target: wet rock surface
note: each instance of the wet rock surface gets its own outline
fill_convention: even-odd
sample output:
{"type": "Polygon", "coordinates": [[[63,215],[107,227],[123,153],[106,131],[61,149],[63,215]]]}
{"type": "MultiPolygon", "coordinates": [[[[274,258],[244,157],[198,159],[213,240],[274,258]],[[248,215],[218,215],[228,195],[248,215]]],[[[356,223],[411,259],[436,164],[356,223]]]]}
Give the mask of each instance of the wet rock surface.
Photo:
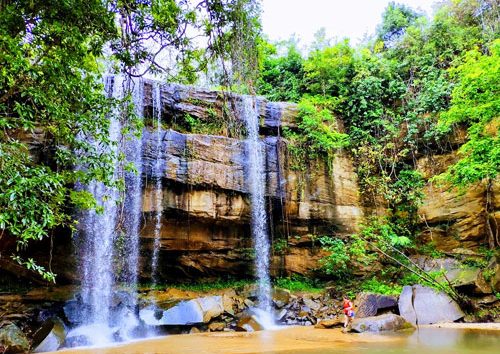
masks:
{"type": "Polygon", "coordinates": [[[366,332],[394,331],[396,331],[413,328],[413,326],[402,317],[394,314],[384,314],[384,315],[362,318],[358,319],[354,319],[351,326],[351,331],[359,333],[366,332]]]}
{"type": "Polygon", "coordinates": [[[45,321],[38,330],[34,333],[32,342],[33,352],[36,353],[49,352],[58,350],[65,342],[66,338],[66,328],[63,322],[59,318],[54,317],[45,321]]]}
{"type": "Polygon", "coordinates": [[[2,352],[9,353],[25,353],[29,352],[30,346],[29,342],[27,338],[21,329],[14,324],[9,322],[0,323],[0,347],[2,350],[2,352]]]}

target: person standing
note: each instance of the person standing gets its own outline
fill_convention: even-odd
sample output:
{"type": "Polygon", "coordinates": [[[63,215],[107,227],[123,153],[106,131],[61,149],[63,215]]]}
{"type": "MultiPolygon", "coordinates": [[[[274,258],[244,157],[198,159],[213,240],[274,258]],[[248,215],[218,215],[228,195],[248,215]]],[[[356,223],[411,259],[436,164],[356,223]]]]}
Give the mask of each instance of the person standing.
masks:
{"type": "Polygon", "coordinates": [[[346,295],[343,298],[343,302],[344,322],[344,328],[346,328],[351,324],[355,314],[354,312],[354,308],[353,304],[346,295]]]}

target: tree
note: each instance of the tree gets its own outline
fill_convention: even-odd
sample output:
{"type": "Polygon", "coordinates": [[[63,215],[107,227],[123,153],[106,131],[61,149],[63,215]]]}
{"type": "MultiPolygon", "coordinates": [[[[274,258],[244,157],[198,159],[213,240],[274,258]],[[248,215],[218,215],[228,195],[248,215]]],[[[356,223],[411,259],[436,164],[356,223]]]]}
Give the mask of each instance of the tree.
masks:
{"type": "Polygon", "coordinates": [[[411,8],[405,5],[395,3],[391,1],[385,10],[382,16],[382,22],[377,29],[377,35],[380,41],[381,40],[389,47],[404,35],[406,29],[415,22],[415,20],[422,16],[422,14],[415,11],[411,8]]]}
{"type": "Polygon", "coordinates": [[[483,180],[496,178],[500,170],[500,143],[499,139],[500,121],[500,97],[499,93],[500,81],[500,40],[495,40],[490,47],[491,55],[485,55],[477,50],[468,52],[463,63],[457,67],[450,70],[453,77],[457,79],[458,83],[453,89],[450,108],[440,116],[440,129],[447,131],[458,125],[468,127],[468,140],[459,150],[461,158],[448,172],[446,176],[456,185],[464,187],[483,180]]]}
{"type": "MultiPolygon", "coordinates": [[[[109,185],[122,183],[112,179],[114,161],[120,156],[96,147],[110,145],[108,130],[110,123],[108,114],[118,102],[105,96],[102,75],[105,69],[112,73],[119,72],[132,76],[140,76],[147,72],[163,72],[192,83],[198,71],[203,69],[210,60],[232,61],[232,71],[239,81],[252,85],[259,56],[249,52],[257,47],[259,30],[257,2],[249,0],[205,0],[197,2],[166,0],[53,0],[41,1],[19,0],[0,2],[0,243],[1,257],[11,256],[20,263],[36,270],[48,280],[54,280],[54,275],[36,264],[33,260],[23,260],[20,253],[34,240],[41,240],[60,227],[73,228],[73,208],[95,208],[97,203],[89,192],[73,190],[74,184],[97,180],[109,185]],[[161,54],[168,50],[177,58],[173,64],[160,61],[161,54]],[[116,68],[103,69],[103,52],[106,47],[107,61],[114,61],[116,68]],[[17,248],[7,255],[3,248],[13,238],[17,248]],[[205,38],[206,48],[199,48],[194,45],[194,39],[200,36],[205,38]],[[33,142],[38,144],[37,149],[30,149],[33,142]],[[243,64],[238,61],[253,58],[243,64]],[[91,139],[99,144],[90,144],[91,139]]],[[[122,118],[129,126],[133,120],[126,114],[122,118]]]]}

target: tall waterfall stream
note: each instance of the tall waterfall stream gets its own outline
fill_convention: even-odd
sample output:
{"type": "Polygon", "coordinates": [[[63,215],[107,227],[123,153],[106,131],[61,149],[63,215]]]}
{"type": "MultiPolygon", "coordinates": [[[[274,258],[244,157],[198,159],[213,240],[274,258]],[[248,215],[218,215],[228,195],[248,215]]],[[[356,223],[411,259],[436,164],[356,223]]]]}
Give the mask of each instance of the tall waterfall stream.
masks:
{"type": "Polygon", "coordinates": [[[265,191],[266,187],[265,168],[265,147],[259,138],[259,116],[257,104],[255,97],[249,96],[243,96],[242,101],[241,113],[246,125],[247,135],[246,143],[247,163],[247,181],[251,197],[251,228],[254,245],[255,255],[255,268],[258,284],[258,291],[259,311],[257,311],[257,316],[264,327],[270,327],[274,324],[271,315],[272,307],[271,284],[269,272],[270,254],[270,245],[268,234],[267,218],[265,204],[265,191]]]}

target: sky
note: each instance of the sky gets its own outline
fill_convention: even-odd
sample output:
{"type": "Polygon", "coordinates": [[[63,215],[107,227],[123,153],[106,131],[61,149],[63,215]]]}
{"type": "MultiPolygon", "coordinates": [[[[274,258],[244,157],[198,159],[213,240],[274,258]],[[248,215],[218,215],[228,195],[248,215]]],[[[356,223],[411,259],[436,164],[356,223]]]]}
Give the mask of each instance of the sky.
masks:
{"type": "MultiPolygon", "coordinates": [[[[313,41],[314,35],[321,27],[325,28],[327,37],[337,39],[350,38],[352,44],[357,44],[362,40],[365,34],[373,34],[377,26],[381,21],[383,11],[391,0],[261,0],[263,13],[262,17],[263,31],[272,41],[285,40],[295,34],[301,39],[298,46],[304,46],[309,44],[313,41]]],[[[413,8],[422,10],[430,16],[433,11],[433,4],[438,0],[393,0],[397,3],[406,4],[413,8]]]]}

